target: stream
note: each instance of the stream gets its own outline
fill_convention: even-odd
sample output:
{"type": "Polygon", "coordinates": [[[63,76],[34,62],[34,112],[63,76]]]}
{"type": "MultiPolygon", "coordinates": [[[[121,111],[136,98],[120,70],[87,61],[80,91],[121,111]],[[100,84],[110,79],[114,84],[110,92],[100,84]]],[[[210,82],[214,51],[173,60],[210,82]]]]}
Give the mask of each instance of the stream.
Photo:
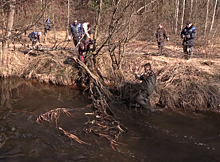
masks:
{"type": "Polygon", "coordinates": [[[126,129],[126,132],[121,135],[118,140],[119,144],[116,146],[117,150],[112,149],[108,140],[99,137],[92,133],[84,133],[85,124],[88,120],[84,113],[90,113],[93,111],[87,106],[91,102],[88,98],[87,94],[82,89],[72,86],[60,86],[50,85],[33,81],[29,81],[19,78],[12,78],[8,79],[0,80],[1,89],[0,94],[1,103],[0,108],[0,161],[9,162],[198,162],[220,162],[220,115],[213,113],[199,113],[185,112],[177,113],[167,110],[163,111],[149,112],[145,110],[126,108],[122,105],[115,103],[111,106],[116,116],[126,129]],[[81,144],[63,135],[57,127],[55,122],[50,122],[44,121],[39,124],[36,120],[38,116],[56,108],[67,108],[73,116],[68,116],[62,113],[58,121],[58,125],[69,132],[77,136],[81,140],[90,145],[81,144]]]}

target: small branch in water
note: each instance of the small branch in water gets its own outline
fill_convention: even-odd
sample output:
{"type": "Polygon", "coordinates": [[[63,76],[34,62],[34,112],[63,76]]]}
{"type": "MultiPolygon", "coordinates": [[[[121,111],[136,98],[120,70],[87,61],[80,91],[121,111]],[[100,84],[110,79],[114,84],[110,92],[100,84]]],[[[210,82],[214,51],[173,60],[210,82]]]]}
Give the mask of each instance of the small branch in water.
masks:
{"type": "Polygon", "coordinates": [[[6,136],[3,132],[0,136],[0,137],[4,136],[4,140],[1,144],[0,142],[0,148],[4,145],[8,138],[7,136],[6,138],[6,136]]]}
{"type": "Polygon", "coordinates": [[[73,139],[77,142],[81,144],[83,144],[90,145],[90,144],[85,142],[81,140],[76,136],[66,131],[60,127],[59,126],[59,130],[63,132],[62,133],[71,139],[73,139]]]}

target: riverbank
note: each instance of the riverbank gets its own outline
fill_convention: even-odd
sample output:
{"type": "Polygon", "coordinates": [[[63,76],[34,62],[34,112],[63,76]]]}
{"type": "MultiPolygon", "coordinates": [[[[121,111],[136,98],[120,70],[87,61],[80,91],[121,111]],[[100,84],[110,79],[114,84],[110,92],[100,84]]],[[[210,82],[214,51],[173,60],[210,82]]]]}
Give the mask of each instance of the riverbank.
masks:
{"type": "MultiPolygon", "coordinates": [[[[200,47],[194,48],[194,57],[190,60],[182,59],[182,49],[179,43],[166,42],[166,47],[162,56],[159,56],[157,52],[157,47],[155,42],[144,42],[137,41],[129,43],[127,47],[121,66],[122,71],[124,75],[124,81],[119,83],[116,82],[117,78],[114,78],[112,68],[110,63],[111,61],[107,53],[98,56],[97,66],[101,74],[106,82],[114,82],[120,87],[126,84],[133,84],[137,83],[133,74],[142,72],[142,65],[149,61],[152,65],[152,67],[157,76],[157,82],[155,91],[152,95],[151,101],[152,105],[177,111],[182,110],[191,110],[210,111],[219,112],[219,103],[218,99],[220,96],[220,63],[218,51],[218,47],[210,48],[210,51],[206,51],[200,47]]],[[[27,47],[16,45],[15,49],[11,47],[10,50],[7,68],[0,68],[2,78],[13,76],[23,77],[23,78],[36,80],[40,82],[58,85],[76,85],[76,81],[78,78],[78,68],[75,66],[73,57],[77,57],[77,49],[73,48],[73,41],[62,41],[63,35],[65,33],[61,33],[57,40],[63,43],[61,43],[56,45],[60,50],[29,50],[27,47]],[[65,49],[60,47],[66,47],[65,49]]],[[[55,43],[49,36],[48,41],[50,43],[41,44],[45,47],[55,46],[55,43]]]]}

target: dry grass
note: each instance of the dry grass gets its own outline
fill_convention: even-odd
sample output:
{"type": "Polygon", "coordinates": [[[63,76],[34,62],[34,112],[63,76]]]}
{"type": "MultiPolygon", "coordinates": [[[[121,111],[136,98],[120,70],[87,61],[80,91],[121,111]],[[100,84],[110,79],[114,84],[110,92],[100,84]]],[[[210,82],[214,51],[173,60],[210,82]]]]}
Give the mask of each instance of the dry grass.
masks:
{"type": "MultiPolygon", "coordinates": [[[[128,85],[128,83],[134,87],[139,81],[135,80],[134,74],[143,72],[143,67],[141,66],[148,62],[150,62],[154,71],[157,75],[157,82],[155,91],[152,95],[151,102],[153,106],[159,106],[175,110],[200,110],[204,111],[208,110],[219,112],[220,108],[219,104],[220,90],[220,73],[219,75],[220,67],[220,61],[218,58],[212,59],[194,58],[190,60],[185,60],[181,58],[178,54],[174,57],[139,54],[138,53],[125,57],[122,68],[126,79],[124,83],[119,86],[128,85]]],[[[175,55],[175,51],[170,51],[169,54],[173,56],[175,55]]],[[[127,96],[129,96],[131,92],[128,87],[127,92],[127,96]]],[[[214,54],[211,58],[215,57],[214,54]]],[[[154,49],[157,51],[157,48],[154,49]]]]}
{"type": "MultiPolygon", "coordinates": [[[[139,83],[134,77],[134,73],[142,73],[142,65],[147,62],[151,63],[154,71],[157,75],[157,82],[155,91],[152,95],[152,105],[160,105],[172,109],[208,110],[219,111],[219,103],[217,99],[219,98],[219,82],[220,78],[219,74],[220,54],[220,48],[218,45],[196,46],[195,44],[194,53],[194,58],[191,60],[182,60],[182,50],[181,43],[178,39],[173,41],[165,42],[166,48],[165,52],[166,56],[158,56],[156,42],[132,42],[127,47],[125,56],[121,67],[125,78],[124,82],[117,83],[110,65],[111,62],[109,56],[104,53],[98,57],[98,63],[99,69],[103,76],[108,81],[114,81],[117,87],[121,87],[127,84],[139,83]]],[[[9,67],[6,69],[1,69],[1,75],[6,77],[11,75],[22,76],[29,79],[35,79],[44,82],[63,85],[72,85],[77,78],[78,70],[70,65],[65,65],[64,62],[67,57],[72,57],[77,55],[77,50],[73,51],[66,51],[62,50],[54,51],[36,52],[36,51],[25,54],[28,49],[16,44],[16,50],[11,49],[9,56],[9,67]]],[[[55,45],[59,47],[65,46],[69,47],[73,47],[73,42],[64,42],[66,31],[57,32],[57,40],[55,40],[53,30],[48,35],[47,43],[42,43],[43,46],[52,47],[55,45]]]]}

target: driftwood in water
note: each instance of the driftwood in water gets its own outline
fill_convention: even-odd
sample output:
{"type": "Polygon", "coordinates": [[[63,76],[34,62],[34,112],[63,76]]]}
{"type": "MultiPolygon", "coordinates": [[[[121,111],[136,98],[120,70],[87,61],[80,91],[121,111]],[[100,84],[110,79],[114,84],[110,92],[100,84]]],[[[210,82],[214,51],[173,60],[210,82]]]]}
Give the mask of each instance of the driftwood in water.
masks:
{"type": "Polygon", "coordinates": [[[93,133],[103,138],[107,139],[110,143],[112,149],[116,150],[115,146],[119,144],[121,144],[117,142],[119,136],[123,133],[124,133],[126,128],[124,126],[122,129],[121,123],[120,123],[108,104],[108,102],[114,99],[113,95],[112,94],[107,87],[107,86],[104,82],[99,76],[95,74],[82,62],[75,58],[74,58],[77,63],[79,64],[80,68],[84,69],[86,72],[90,77],[90,82],[89,86],[90,96],[92,100],[92,104],[89,106],[93,109],[93,113],[86,113],[87,117],[89,116],[90,118],[88,122],[86,124],[85,132],[88,133],[93,133]]]}

